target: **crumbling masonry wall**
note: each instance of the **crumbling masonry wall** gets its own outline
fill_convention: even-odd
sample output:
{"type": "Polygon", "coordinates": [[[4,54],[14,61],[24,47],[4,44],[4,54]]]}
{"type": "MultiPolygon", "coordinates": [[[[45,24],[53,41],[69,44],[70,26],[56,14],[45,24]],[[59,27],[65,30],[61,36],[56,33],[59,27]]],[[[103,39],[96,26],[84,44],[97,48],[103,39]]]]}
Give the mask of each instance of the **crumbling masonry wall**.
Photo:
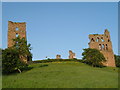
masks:
{"type": "Polygon", "coordinates": [[[106,29],[104,33],[105,34],[90,34],[89,37],[90,41],[89,44],[89,48],[92,48],[100,50],[100,51],[104,56],[107,61],[104,63],[102,63],[106,66],[108,66],[115,67],[115,63],[114,54],[112,48],[112,43],[110,38],[110,34],[108,30],[106,29]]]}
{"type": "Polygon", "coordinates": [[[56,58],[57,59],[61,59],[61,55],[58,55],[57,53],[56,58]]]}
{"type": "Polygon", "coordinates": [[[23,36],[26,40],[26,23],[24,22],[19,22],[21,23],[17,22],[8,21],[8,47],[10,47],[14,45],[13,39],[14,39],[19,36],[21,37],[19,38],[23,38],[23,36]]]}
{"type": "Polygon", "coordinates": [[[75,56],[75,52],[74,54],[70,49],[69,51],[69,59],[73,59],[76,58],[75,56]]]}
{"type": "MultiPolygon", "coordinates": [[[[12,47],[14,44],[13,39],[14,39],[19,36],[21,37],[19,38],[25,38],[26,40],[26,23],[24,22],[16,22],[8,21],[8,47],[12,47]]],[[[21,59],[22,57],[22,61],[27,62],[27,57],[20,56],[21,59]]]]}

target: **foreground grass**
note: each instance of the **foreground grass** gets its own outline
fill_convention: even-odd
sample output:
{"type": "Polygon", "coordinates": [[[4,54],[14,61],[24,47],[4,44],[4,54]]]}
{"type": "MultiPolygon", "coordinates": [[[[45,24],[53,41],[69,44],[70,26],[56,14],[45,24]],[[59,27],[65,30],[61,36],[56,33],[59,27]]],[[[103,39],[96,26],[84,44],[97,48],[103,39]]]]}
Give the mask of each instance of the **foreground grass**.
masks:
{"type": "Polygon", "coordinates": [[[34,68],[28,71],[24,72],[23,72],[20,74],[16,74],[5,76],[3,76],[3,79],[2,84],[3,88],[117,88],[118,86],[118,69],[116,68],[107,67],[103,68],[94,68],[85,64],[78,62],[69,61],[65,62],[58,62],[48,63],[36,64],[32,64],[29,66],[34,68]]]}

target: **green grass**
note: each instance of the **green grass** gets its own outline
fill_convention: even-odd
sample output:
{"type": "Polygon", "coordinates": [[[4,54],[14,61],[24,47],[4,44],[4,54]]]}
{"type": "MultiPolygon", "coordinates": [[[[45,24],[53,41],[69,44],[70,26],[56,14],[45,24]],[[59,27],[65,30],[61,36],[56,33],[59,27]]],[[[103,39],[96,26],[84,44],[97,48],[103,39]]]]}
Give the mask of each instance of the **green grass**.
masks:
{"type": "Polygon", "coordinates": [[[28,67],[32,67],[34,68],[28,71],[23,72],[20,74],[14,74],[5,76],[5,75],[1,78],[3,79],[2,84],[3,88],[117,88],[118,86],[118,68],[107,67],[103,68],[95,68],[87,65],[83,63],[71,61],[66,61],[68,62],[62,62],[56,63],[58,62],[48,63],[44,63],[32,64],[28,67]]]}

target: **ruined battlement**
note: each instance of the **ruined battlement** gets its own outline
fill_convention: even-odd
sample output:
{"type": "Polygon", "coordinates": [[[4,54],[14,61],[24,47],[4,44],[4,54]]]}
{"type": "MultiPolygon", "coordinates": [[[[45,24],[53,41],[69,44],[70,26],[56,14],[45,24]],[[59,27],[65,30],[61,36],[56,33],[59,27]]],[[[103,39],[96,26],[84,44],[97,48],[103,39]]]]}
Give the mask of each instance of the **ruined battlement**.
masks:
{"type": "Polygon", "coordinates": [[[76,58],[75,56],[75,52],[74,54],[70,49],[69,51],[69,59],[73,59],[76,58]]]}
{"type": "Polygon", "coordinates": [[[89,48],[92,48],[100,50],[101,53],[103,54],[107,61],[106,60],[106,64],[105,62],[104,65],[109,66],[115,67],[115,63],[114,54],[112,48],[112,43],[110,38],[110,34],[108,30],[106,29],[105,28],[104,34],[90,34],[89,36],[90,42],[87,44],[89,44],[89,48]]]}
{"type": "Polygon", "coordinates": [[[57,59],[61,59],[61,55],[58,55],[57,53],[56,58],[57,59]]]}
{"type": "Polygon", "coordinates": [[[106,29],[104,33],[105,34],[90,34],[89,37],[90,41],[93,42],[111,42],[110,37],[109,31],[106,29]]]}
{"type": "Polygon", "coordinates": [[[10,23],[19,24],[24,24],[22,23],[26,24],[26,22],[17,22],[7,21],[10,23]]]}

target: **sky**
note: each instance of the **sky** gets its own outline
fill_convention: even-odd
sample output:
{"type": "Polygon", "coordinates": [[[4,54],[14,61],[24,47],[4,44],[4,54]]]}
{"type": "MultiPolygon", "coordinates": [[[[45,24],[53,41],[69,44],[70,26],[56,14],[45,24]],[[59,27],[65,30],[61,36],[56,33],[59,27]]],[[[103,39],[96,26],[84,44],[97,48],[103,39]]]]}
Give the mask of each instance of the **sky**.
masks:
{"type": "Polygon", "coordinates": [[[31,51],[33,55],[33,60],[38,60],[45,59],[46,55],[49,58],[55,58],[57,54],[60,54],[63,59],[67,59],[69,55],[69,50],[72,50],[75,54],[76,52],[76,58],[80,59],[81,57],[82,59],[82,53],[84,48],[88,48],[89,39],[88,36],[90,34],[103,34],[105,29],[108,29],[110,33],[114,53],[118,55],[118,3],[116,2],[35,2],[37,3],[31,2],[3,2],[2,5],[2,47],[3,49],[7,48],[7,37],[8,25],[8,21],[19,22],[26,22],[27,24],[26,30],[27,32],[27,40],[31,45],[32,49],[31,51]]]}

